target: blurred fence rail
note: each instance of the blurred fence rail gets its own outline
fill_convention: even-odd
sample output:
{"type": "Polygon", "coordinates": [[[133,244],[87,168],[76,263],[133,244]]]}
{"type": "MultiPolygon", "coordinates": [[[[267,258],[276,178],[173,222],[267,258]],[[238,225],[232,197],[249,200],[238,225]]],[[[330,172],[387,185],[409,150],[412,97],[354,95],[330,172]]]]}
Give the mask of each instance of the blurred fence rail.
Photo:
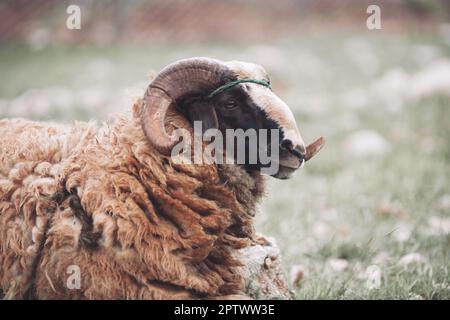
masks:
{"type": "Polygon", "coordinates": [[[17,40],[57,43],[87,43],[102,44],[120,41],[131,42],[162,41],[167,42],[200,41],[255,40],[259,41],[279,36],[320,30],[326,28],[333,30],[348,29],[366,31],[367,7],[371,4],[380,5],[382,12],[383,29],[396,32],[413,31],[432,27],[438,23],[450,21],[450,0],[444,0],[378,0],[248,0],[244,1],[236,0],[215,1],[211,0],[135,0],[131,1],[109,0],[1,0],[0,5],[0,41],[17,40]],[[81,9],[81,30],[67,30],[65,22],[68,16],[66,9],[69,4],[79,5],[81,9]]]}

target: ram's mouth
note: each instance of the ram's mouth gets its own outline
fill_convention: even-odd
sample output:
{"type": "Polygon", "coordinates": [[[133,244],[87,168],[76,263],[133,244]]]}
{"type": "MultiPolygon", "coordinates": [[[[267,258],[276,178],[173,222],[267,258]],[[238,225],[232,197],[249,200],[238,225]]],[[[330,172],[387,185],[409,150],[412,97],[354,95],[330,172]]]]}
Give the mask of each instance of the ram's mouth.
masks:
{"type": "Polygon", "coordinates": [[[303,166],[305,162],[311,159],[321,150],[325,143],[325,139],[322,137],[320,137],[306,147],[306,153],[303,159],[301,159],[291,153],[287,151],[281,151],[279,162],[278,160],[279,168],[278,173],[272,176],[281,179],[288,179],[292,177],[297,170],[303,166]]]}
{"type": "Polygon", "coordinates": [[[296,170],[303,166],[305,160],[304,159],[300,159],[296,156],[287,151],[287,154],[283,154],[284,152],[280,153],[280,158],[278,162],[279,166],[282,167],[294,169],[296,170]]]}

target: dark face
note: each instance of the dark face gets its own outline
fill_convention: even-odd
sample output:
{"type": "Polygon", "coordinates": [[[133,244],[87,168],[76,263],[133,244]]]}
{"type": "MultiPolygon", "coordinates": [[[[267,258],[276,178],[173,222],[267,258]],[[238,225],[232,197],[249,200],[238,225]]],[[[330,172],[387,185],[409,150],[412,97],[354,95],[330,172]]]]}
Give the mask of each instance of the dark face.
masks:
{"type": "MultiPolygon", "coordinates": [[[[257,134],[257,148],[262,148],[267,155],[270,156],[271,144],[271,133],[270,129],[280,129],[279,125],[274,121],[268,117],[261,107],[251,98],[252,87],[246,84],[240,84],[219,94],[212,99],[208,100],[196,97],[189,97],[182,100],[183,110],[187,110],[186,115],[191,122],[198,121],[202,121],[203,130],[214,128],[219,129],[225,138],[226,129],[255,129],[257,134]],[[265,145],[260,141],[258,133],[260,129],[267,129],[267,139],[265,145]]],[[[255,170],[259,170],[263,167],[267,167],[271,164],[263,164],[260,160],[259,153],[257,153],[257,163],[249,163],[250,153],[255,151],[255,147],[251,148],[249,139],[245,139],[246,169],[250,171],[255,170]]],[[[279,130],[279,137],[276,142],[276,147],[279,150],[280,158],[287,153],[292,157],[292,150],[288,150],[288,146],[283,145],[284,138],[282,130],[279,130]]],[[[280,178],[288,178],[292,172],[296,170],[302,158],[302,154],[294,151],[296,161],[292,168],[284,168],[290,174],[278,174],[273,176],[280,178]]],[[[281,164],[279,170],[283,170],[281,164]]],[[[237,147],[236,139],[234,146],[237,147]]],[[[226,147],[226,139],[224,141],[226,147]]]]}
{"type": "MultiPolygon", "coordinates": [[[[219,128],[230,128],[235,129],[240,128],[245,130],[248,129],[274,129],[278,127],[275,122],[270,120],[260,108],[255,104],[247,93],[239,86],[230,89],[220,94],[214,98],[212,102],[219,121],[219,128]]],[[[250,89],[249,85],[246,90],[250,89]]]]}

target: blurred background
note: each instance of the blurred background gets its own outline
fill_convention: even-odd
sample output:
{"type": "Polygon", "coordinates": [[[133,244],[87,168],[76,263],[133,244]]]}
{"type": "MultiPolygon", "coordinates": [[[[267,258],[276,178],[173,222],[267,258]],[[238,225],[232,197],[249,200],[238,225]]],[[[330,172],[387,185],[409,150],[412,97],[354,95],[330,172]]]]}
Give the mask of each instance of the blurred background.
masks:
{"type": "Polygon", "coordinates": [[[291,181],[268,180],[269,189],[257,219],[257,231],[275,238],[283,254],[286,271],[294,286],[298,298],[349,299],[449,299],[450,197],[450,0],[395,0],[389,1],[341,0],[249,0],[245,1],[177,0],[122,1],[114,0],[16,0],[10,1],[0,0],[0,117],[18,117],[63,122],[93,119],[103,121],[116,112],[129,112],[133,100],[142,95],[152,76],[167,64],[181,58],[200,56],[248,61],[263,65],[271,76],[275,92],[287,102],[294,112],[303,137],[308,143],[321,134],[328,139],[325,149],[291,181]],[[81,8],[81,30],[71,30],[66,27],[67,7],[73,3],[81,8]],[[370,30],[366,24],[369,14],[365,12],[372,3],[381,8],[381,29],[370,30]]]}

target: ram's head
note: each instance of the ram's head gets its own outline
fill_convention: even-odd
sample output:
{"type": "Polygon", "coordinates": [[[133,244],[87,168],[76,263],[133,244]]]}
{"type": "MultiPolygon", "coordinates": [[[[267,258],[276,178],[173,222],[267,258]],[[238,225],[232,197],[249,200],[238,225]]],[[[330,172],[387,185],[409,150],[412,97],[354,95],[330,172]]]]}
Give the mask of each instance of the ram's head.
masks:
{"type": "MultiPolygon", "coordinates": [[[[225,129],[279,129],[279,138],[277,142],[278,158],[278,170],[272,176],[282,179],[290,178],[301,165],[315,155],[324,144],[324,140],[320,138],[306,147],[297,127],[294,116],[288,106],[271,90],[270,81],[266,72],[261,66],[250,63],[236,61],[226,62],[208,58],[191,58],[178,61],[164,68],[155,78],[149,86],[144,97],[145,108],[142,114],[142,125],[149,142],[162,154],[169,155],[177,142],[166,131],[166,116],[169,106],[174,105],[190,122],[201,121],[203,130],[214,128],[218,129],[225,135],[225,129]]],[[[257,162],[244,164],[248,170],[259,170],[268,164],[263,164],[258,158],[257,162]]],[[[271,140],[267,138],[266,146],[261,145],[261,141],[257,141],[258,148],[268,148],[271,140]]],[[[246,143],[246,153],[250,150],[249,143],[246,143]]]]}

